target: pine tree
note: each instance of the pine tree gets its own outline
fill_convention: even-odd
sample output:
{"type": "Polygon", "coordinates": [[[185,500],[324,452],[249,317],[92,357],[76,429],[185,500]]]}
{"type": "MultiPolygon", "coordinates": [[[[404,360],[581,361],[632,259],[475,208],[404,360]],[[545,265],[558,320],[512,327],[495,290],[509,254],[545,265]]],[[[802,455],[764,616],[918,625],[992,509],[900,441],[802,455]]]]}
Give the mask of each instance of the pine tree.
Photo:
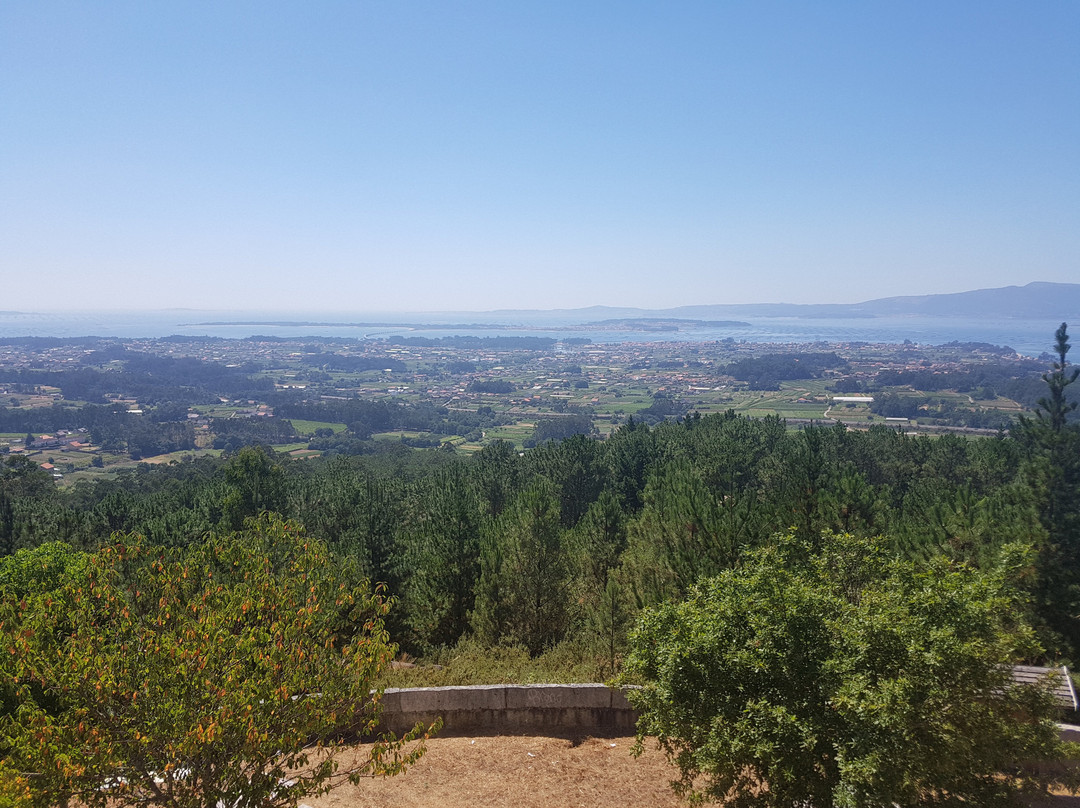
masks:
{"type": "Polygon", "coordinates": [[[1067,324],[1063,322],[1055,333],[1055,350],[1059,359],[1053,363],[1051,371],[1042,377],[1049,387],[1049,396],[1039,399],[1037,417],[1047,422],[1052,432],[1060,433],[1065,429],[1068,414],[1078,407],[1077,401],[1067,402],[1066,389],[1080,377],[1080,368],[1074,368],[1071,374],[1068,373],[1066,355],[1070,349],[1067,324]]]}
{"type": "Polygon", "coordinates": [[[469,629],[469,617],[475,606],[475,593],[480,573],[481,537],[485,529],[486,518],[476,491],[459,468],[437,474],[423,492],[407,536],[412,560],[405,601],[412,629],[421,648],[434,648],[454,645],[469,629]]]}
{"type": "Polygon", "coordinates": [[[476,632],[488,642],[523,645],[535,656],[564,638],[568,625],[568,577],[558,501],[553,486],[543,478],[517,496],[501,517],[485,549],[481,562],[482,569],[473,621],[476,632]]]}
{"type": "Polygon", "coordinates": [[[1066,357],[1070,348],[1066,322],[1055,332],[1055,349],[1057,360],[1043,377],[1048,387],[1048,395],[1039,401],[1035,420],[1022,419],[1018,434],[1025,442],[1031,454],[1029,466],[1032,485],[1041,504],[1040,519],[1047,533],[1048,541],[1041,558],[1042,568],[1040,602],[1047,623],[1066,641],[1065,651],[1080,652],[1080,626],[1075,616],[1080,610],[1080,427],[1068,421],[1069,413],[1076,409],[1077,403],[1068,401],[1067,391],[1080,375],[1080,368],[1069,371],[1066,357]]]}

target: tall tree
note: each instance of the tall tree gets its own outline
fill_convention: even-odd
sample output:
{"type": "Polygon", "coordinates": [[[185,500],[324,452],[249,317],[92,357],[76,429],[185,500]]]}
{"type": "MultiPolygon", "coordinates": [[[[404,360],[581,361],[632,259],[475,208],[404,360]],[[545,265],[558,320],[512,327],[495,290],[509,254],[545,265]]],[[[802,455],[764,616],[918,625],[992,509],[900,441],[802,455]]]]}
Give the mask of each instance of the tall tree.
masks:
{"type": "Polygon", "coordinates": [[[1080,374],[1080,368],[1075,368],[1069,373],[1067,367],[1067,354],[1071,348],[1067,331],[1067,323],[1062,323],[1055,333],[1055,351],[1058,357],[1050,372],[1043,375],[1043,380],[1047,383],[1049,395],[1039,400],[1038,416],[1047,420],[1051,431],[1058,433],[1065,429],[1068,414],[1077,408],[1077,401],[1068,402],[1066,392],[1068,387],[1075,382],[1080,374]]]}
{"type": "Polygon", "coordinates": [[[485,529],[486,519],[478,496],[462,469],[458,467],[437,473],[423,488],[418,508],[407,531],[411,568],[406,584],[405,602],[411,627],[420,646],[426,649],[454,645],[469,629],[469,617],[475,605],[475,594],[480,572],[481,537],[485,529]]]}
{"type": "Polygon", "coordinates": [[[563,639],[568,626],[566,554],[563,545],[559,503],[552,485],[540,477],[535,483],[521,493],[499,519],[483,559],[483,568],[474,623],[479,633],[489,641],[524,645],[534,656],[563,639]]]}
{"type": "Polygon", "coordinates": [[[13,503],[6,493],[0,489],[0,556],[8,555],[14,552],[16,548],[16,523],[13,503]]]}
{"type": "Polygon", "coordinates": [[[719,496],[706,485],[699,472],[688,459],[677,459],[656,469],[645,490],[642,511],[628,526],[629,542],[625,560],[630,585],[640,605],[653,605],[673,597],[682,597],[700,578],[714,575],[734,565],[743,547],[752,541],[755,533],[755,516],[749,497],[719,496]]]}
{"type": "Polygon", "coordinates": [[[627,633],[635,612],[631,589],[623,584],[623,572],[617,565],[627,542],[627,519],[618,497],[612,491],[604,491],[569,535],[569,551],[573,570],[572,591],[575,595],[578,632],[599,659],[602,675],[617,670],[619,658],[624,651],[627,633]]]}
{"type": "Polygon", "coordinates": [[[606,481],[606,470],[598,463],[599,447],[598,442],[582,434],[577,434],[555,443],[548,443],[528,453],[526,460],[555,485],[559,493],[563,527],[571,528],[583,517],[603,489],[606,481]]]}
{"type": "Polygon", "coordinates": [[[245,446],[229,459],[224,468],[225,478],[231,489],[223,508],[227,528],[238,530],[245,519],[266,510],[275,511],[281,507],[279,502],[283,469],[273,455],[273,450],[258,446],[245,446]]]}
{"type": "Polygon", "coordinates": [[[1018,433],[1031,451],[1029,473],[1041,502],[1041,520],[1049,538],[1041,559],[1043,572],[1041,598],[1049,624],[1065,639],[1067,652],[1080,652],[1080,625],[1075,617],[1080,607],[1080,425],[1068,422],[1069,413],[1076,409],[1078,402],[1068,400],[1067,391],[1080,375],[1080,368],[1069,371],[1066,358],[1070,348],[1066,322],[1055,331],[1055,350],[1057,357],[1050,371],[1042,376],[1048,387],[1048,395],[1040,399],[1035,420],[1021,420],[1018,433]]]}
{"type": "Polygon", "coordinates": [[[487,508],[488,515],[495,517],[501,514],[504,509],[519,489],[521,482],[520,466],[517,462],[517,454],[513,445],[507,441],[498,440],[473,455],[474,473],[487,508]]]}

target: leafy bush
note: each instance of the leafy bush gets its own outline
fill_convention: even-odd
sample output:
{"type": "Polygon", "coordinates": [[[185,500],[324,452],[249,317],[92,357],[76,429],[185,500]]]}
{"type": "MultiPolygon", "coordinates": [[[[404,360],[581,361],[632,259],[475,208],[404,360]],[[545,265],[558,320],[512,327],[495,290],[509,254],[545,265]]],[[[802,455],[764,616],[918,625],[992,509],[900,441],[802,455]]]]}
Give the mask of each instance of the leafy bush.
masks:
{"type": "Polygon", "coordinates": [[[16,689],[17,713],[0,723],[0,745],[8,754],[4,765],[27,774],[35,805],[58,805],[74,800],[91,808],[147,804],[184,808],[209,805],[289,806],[346,780],[399,771],[423,750],[404,750],[403,741],[387,740],[340,768],[333,752],[343,740],[373,732],[378,717],[376,677],[394,653],[383,624],[390,602],[358,576],[355,565],[331,557],[324,545],[303,535],[296,525],[264,517],[244,530],[177,553],[147,545],[136,537],[121,540],[88,558],[52,590],[19,599],[5,588],[0,608],[0,684],[16,689]]]}
{"type": "Polygon", "coordinates": [[[464,639],[455,647],[442,649],[421,660],[413,667],[399,667],[385,673],[379,682],[389,687],[423,687],[506,684],[537,684],[594,682],[603,680],[605,668],[592,649],[579,642],[564,642],[536,656],[532,655],[524,645],[492,645],[473,639],[464,639]]]}
{"type": "Polygon", "coordinates": [[[675,790],[743,806],[884,806],[1009,804],[1019,788],[1044,784],[1020,762],[1059,759],[1069,750],[1058,740],[1050,695],[1040,688],[1011,686],[1009,667],[1019,656],[1037,652],[1031,630],[1014,616],[1020,612],[1001,572],[985,573],[937,560],[925,571],[887,557],[878,541],[825,534],[816,545],[786,536],[749,556],[744,566],[701,583],[686,602],[665,605],[648,613],[633,636],[625,674],[645,683],[630,698],[642,712],[638,744],[653,734],[682,773],[675,790]]]}

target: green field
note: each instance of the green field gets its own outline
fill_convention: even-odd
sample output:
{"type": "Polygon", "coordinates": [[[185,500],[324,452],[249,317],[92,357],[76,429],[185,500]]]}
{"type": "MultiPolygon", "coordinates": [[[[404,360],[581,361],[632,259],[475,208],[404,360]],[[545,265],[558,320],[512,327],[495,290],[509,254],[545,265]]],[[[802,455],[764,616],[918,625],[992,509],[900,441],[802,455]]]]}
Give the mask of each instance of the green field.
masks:
{"type": "Polygon", "coordinates": [[[420,437],[436,439],[443,437],[432,433],[413,430],[396,430],[392,431],[375,433],[372,434],[372,439],[380,441],[395,440],[399,440],[402,438],[416,438],[420,437]]]}
{"type": "Polygon", "coordinates": [[[493,427],[485,431],[485,443],[491,443],[495,441],[502,440],[509,442],[521,449],[523,441],[527,438],[533,435],[535,428],[532,422],[522,423],[493,427]]]}
{"type": "Polygon", "coordinates": [[[0,433],[0,446],[22,446],[25,433],[0,433]]]}
{"type": "Polygon", "coordinates": [[[289,419],[298,435],[307,436],[312,436],[317,429],[332,429],[335,434],[345,431],[348,427],[342,423],[338,423],[297,419],[289,419]]]}

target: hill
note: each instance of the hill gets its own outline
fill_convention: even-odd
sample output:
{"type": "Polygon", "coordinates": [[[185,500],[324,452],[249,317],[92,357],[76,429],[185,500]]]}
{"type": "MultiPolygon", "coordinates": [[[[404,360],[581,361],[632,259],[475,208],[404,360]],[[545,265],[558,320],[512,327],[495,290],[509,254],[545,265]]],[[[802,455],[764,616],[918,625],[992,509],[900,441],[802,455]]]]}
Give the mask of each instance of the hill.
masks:
{"type": "Polygon", "coordinates": [[[594,319],[678,318],[711,321],[743,317],[866,318],[893,316],[986,317],[1008,319],[1041,319],[1067,321],[1080,319],[1080,284],[1066,283],[1032,282],[1027,285],[975,290],[957,293],[888,297],[852,304],[800,304],[776,303],[691,305],[665,309],[650,309],[597,306],[540,312],[504,310],[488,314],[522,316],[541,314],[594,319]]]}
{"type": "Polygon", "coordinates": [[[876,315],[911,314],[958,317],[987,316],[1010,318],[1036,318],[1051,317],[1062,320],[1075,319],[1080,313],[1080,284],[1033,282],[1026,285],[976,290],[961,293],[883,298],[858,305],[862,309],[876,315]]]}

